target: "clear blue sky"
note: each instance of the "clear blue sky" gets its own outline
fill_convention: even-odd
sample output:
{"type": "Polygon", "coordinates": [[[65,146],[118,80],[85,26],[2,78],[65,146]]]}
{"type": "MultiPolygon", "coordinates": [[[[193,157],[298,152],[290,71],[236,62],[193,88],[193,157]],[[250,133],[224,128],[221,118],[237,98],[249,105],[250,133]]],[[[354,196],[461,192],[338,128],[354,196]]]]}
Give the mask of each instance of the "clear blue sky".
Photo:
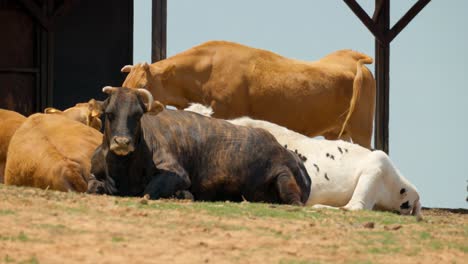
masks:
{"type": "MultiPolygon", "coordinates": [[[[390,107],[390,156],[400,170],[421,191],[423,206],[440,207],[467,207],[468,155],[468,110],[468,36],[466,32],[468,1],[464,0],[438,1],[434,0],[409,24],[391,44],[390,107]]],[[[374,56],[374,38],[346,5],[340,0],[297,0],[293,1],[275,0],[195,0],[168,0],[167,52],[170,56],[208,40],[229,40],[273,51],[288,57],[305,60],[315,60],[335,50],[349,48],[374,56]]],[[[151,0],[135,0],[134,62],[150,61],[151,23],[151,0]]],[[[415,1],[392,0],[391,5],[391,24],[395,23],[415,1]]],[[[372,0],[360,1],[361,5],[371,14],[374,7],[372,0]]]]}

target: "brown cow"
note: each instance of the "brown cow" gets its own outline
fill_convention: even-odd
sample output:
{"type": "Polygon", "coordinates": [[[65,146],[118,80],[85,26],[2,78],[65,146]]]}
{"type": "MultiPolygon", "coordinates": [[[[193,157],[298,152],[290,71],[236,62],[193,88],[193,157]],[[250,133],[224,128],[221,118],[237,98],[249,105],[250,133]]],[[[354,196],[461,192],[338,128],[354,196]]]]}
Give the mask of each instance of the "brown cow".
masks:
{"type": "MultiPolygon", "coordinates": [[[[100,130],[102,125],[100,118],[101,113],[101,109],[100,105],[102,102],[92,99],[85,103],[79,103],[74,106],[63,111],[50,107],[43,110],[47,114],[59,114],[71,119],[82,123],[95,129],[100,130]]],[[[3,127],[0,131],[0,183],[4,183],[4,172],[8,148],[12,135],[27,118],[18,113],[12,111],[0,109],[0,127],[3,127]]]]}
{"type": "Polygon", "coordinates": [[[86,125],[94,128],[100,130],[102,126],[102,123],[100,119],[101,114],[101,109],[100,105],[102,102],[92,99],[86,103],[79,103],[74,106],[63,111],[57,109],[52,107],[49,107],[44,110],[44,113],[49,114],[60,114],[65,116],[71,119],[82,123],[86,125]]]}
{"type": "Polygon", "coordinates": [[[65,191],[69,190],[83,192],[87,191],[87,183],[90,176],[91,157],[95,149],[102,141],[102,134],[95,129],[61,115],[36,114],[29,116],[12,137],[8,151],[8,157],[5,170],[5,184],[9,185],[28,186],[65,191]]]}
{"type": "Polygon", "coordinates": [[[26,117],[16,112],[2,109],[0,109],[0,183],[4,183],[4,172],[7,153],[8,148],[11,138],[15,132],[26,119],[26,117]]]}
{"type": "Polygon", "coordinates": [[[375,81],[371,73],[363,64],[372,63],[372,59],[364,54],[349,50],[341,50],[330,54],[315,62],[302,61],[286,58],[272,52],[225,41],[211,41],[195,47],[169,58],[150,65],[146,63],[123,67],[121,72],[130,72],[122,86],[133,88],[146,88],[163,104],[175,106],[180,109],[186,108],[190,102],[196,102],[213,107],[215,117],[229,119],[242,116],[249,116],[256,119],[268,120],[308,136],[324,135],[328,139],[338,139],[342,133],[348,139],[365,147],[370,148],[373,124],[375,97],[375,81]]]}

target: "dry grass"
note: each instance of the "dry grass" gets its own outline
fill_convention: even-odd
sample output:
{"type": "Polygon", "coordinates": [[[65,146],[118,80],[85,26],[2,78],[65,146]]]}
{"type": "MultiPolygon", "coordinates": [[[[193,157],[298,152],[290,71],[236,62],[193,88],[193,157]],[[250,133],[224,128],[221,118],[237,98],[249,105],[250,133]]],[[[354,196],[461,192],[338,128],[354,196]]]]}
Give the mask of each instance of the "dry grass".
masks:
{"type": "Polygon", "coordinates": [[[308,208],[249,203],[200,203],[181,201],[149,201],[132,198],[122,198],[47,191],[29,188],[6,187],[0,184],[0,262],[9,263],[213,263],[462,263],[467,260],[468,246],[468,215],[435,210],[425,211],[424,221],[418,223],[415,218],[380,212],[346,212],[338,210],[315,210],[308,208]]]}

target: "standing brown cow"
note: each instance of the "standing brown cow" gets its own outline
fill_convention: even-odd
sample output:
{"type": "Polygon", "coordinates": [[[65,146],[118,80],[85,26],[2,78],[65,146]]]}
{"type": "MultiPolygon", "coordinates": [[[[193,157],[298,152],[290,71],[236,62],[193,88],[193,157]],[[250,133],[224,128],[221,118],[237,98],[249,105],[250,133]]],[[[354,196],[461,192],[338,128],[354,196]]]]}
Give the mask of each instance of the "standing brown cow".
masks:
{"type": "Polygon", "coordinates": [[[375,97],[375,81],[371,73],[363,64],[372,63],[372,59],[364,54],[349,50],[341,50],[330,54],[314,63],[286,58],[271,52],[225,41],[211,41],[195,47],[169,58],[150,65],[146,63],[123,67],[121,71],[130,73],[122,86],[132,88],[146,88],[163,104],[175,106],[180,109],[188,106],[190,102],[196,102],[213,107],[215,117],[229,119],[244,116],[265,120],[284,126],[311,137],[321,135],[329,139],[336,139],[342,135],[365,147],[370,148],[373,125],[375,97]]]}

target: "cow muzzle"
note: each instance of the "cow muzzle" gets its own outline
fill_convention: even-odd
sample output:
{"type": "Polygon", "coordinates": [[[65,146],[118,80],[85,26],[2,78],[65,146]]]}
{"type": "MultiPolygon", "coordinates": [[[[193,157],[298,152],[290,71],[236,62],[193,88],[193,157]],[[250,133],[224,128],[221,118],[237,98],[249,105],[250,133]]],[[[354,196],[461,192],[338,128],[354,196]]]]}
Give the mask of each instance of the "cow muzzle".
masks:
{"type": "Polygon", "coordinates": [[[132,143],[131,145],[131,141],[128,137],[116,136],[115,137],[114,136],[110,145],[110,150],[117,155],[122,156],[128,155],[130,153],[134,151],[134,148],[132,143]]]}

